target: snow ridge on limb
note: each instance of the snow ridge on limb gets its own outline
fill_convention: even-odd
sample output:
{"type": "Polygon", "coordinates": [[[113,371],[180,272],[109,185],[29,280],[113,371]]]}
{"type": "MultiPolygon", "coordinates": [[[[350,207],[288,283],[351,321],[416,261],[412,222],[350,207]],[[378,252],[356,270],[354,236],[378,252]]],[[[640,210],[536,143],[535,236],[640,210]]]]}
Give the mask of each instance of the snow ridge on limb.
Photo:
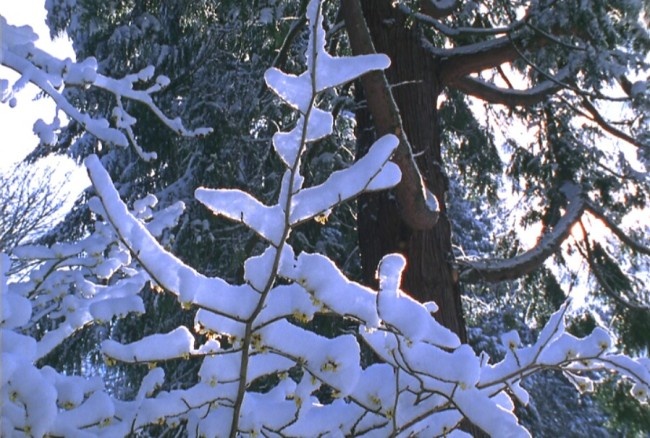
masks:
{"type": "Polygon", "coordinates": [[[240,190],[224,189],[212,189],[200,188],[195,191],[195,198],[208,207],[217,215],[222,215],[231,220],[241,222],[258,233],[263,238],[276,246],[280,244],[282,225],[284,221],[283,212],[279,205],[270,207],[263,204],[249,194],[240,190]]]}
{"type": "Polygon", "coordinates": [[[569,204],[565,213],[552,230],[542,238],[536,246],[521,254],[510,259],[493,261],[471,260],[462,260],[462,272],[460,276],[462,281],[471,282],[478,282],[482,281],[495,282],[518,278],[523,274],[528,273],[540,266],[548,257],[556,251],[569,235],[572,227],[579,221],[587,207],[587,202],[581,193],[572,190],[569,197],[569,204]]]}
{"type": "Polygon", "coordinates": [[[255,301],[255,293],[245,286],[233,286],[221,279],[206,277],[185,264],[162,247],[141,222],[128,212],[126,205],[121,201],[108,174],[96,155],[91,155],[85,161],[91,181],[97,192],[107,217],[121,239],[155,282],[166,290],[176,295],[181,303],[186,306],[193,305],[223,313],[240,320],[246,319],[252,311],[255,301]]]}
{"type": "Polygon", "coordinates": [[[399,143],[395,136],[388,135],[377,140],[365,156],[348,168],[333,173],[323,184],[305,189],[296,194],[293,201],[290,218],[292,224],[296,224],[310,218],[323,213],[341,203],[354,198],[364,191],[375,191],[392,187],[399,182],[401,175],[399,168],[389,160],[399,143]]]}
{"type": "MultiPolygon", "coordinates": [[[[134,89],[137,84],[152,81],[155,73],[153,66],[149,66],[136,73],[118,79],[107,77],[97,72],[97,60],[91,57],[79,62],[74,62],[68,58],[63,61],[35,47],[34,43],[38,38],[29,26],[18,27],[8,24],[4,17],[0,17],[1,53],[0,64],[18,73],[21,77],[11,86],[7,80],[0,80],[0,103],[7,103],[13,107],[17,104],[16,96],[26,83],[32,83],[56,102],[57,108],[81,125],[84,129],[103,141],[117,146],[126,147],[131,143],[140,157],[146,160],[156,159],[156,154],[144,152],[137,142],[132,129],[137,120],[126,111],[123,104],[123,99],[133,100],[145,105],[169,128],[181,136],[204,136],[212,132],[212,128],[199,128],[192,130],[186,129],[179,118],[171,119],[160,110],[151,96],[171,83],[168,77],[160,75],[155,78],[154,84],[143,90],[134,89]],[[65,87],[99,88],[115,95],[117,103],[112,114],[116,127],[111,127],[109,121],[103,118],[93,118],[88,114],[77,109],[64,95],[63,91],[65,87]]],[[[48,124],[41,119],[34,124],[34,131],[44,144],[55,144],[61,120],[56,115],[54,121],[48,124]]]]}

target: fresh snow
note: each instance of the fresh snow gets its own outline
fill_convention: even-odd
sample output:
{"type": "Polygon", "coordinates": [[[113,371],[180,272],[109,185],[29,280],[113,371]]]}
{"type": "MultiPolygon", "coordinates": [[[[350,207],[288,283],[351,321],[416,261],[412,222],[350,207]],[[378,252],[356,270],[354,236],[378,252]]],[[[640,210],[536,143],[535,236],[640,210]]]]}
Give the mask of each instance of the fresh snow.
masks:
{"type": "MultiPolygon", "coordinates": [[[[172,426],[185,422],[189,434],[228,436],[233,423],[243,435],[338,436],[468,436],[457,429],[464,416],[491,436],[531,436],[516,419],[512,396],[525,405],[531,396],[520,386],[522,379],[543,368],[561,369],[580,391],[592,389],[589,371],[609,369],[632,382],[632,395],[647,403],[650,380],[650,361],[611,353],[612,336],[600,327],[582,339],[566,333],[564,321],[568,303],[551,316],[534,343],[525,346],[514,330],[500,336],[506,356],[496,364],[476,353],[435,320],[436,303],[419,303],[401,291],[401,277],[407,262],[401,254],[386,255],[378,266],[378,291],[351,281],[329,257],[303,252],[296,255],[289,241],[292,229],[367,191],[390,188],[399,182],[400,172],[389,160],[399,141],[393,136],[380,137],[364,158],[311,187],[305,187],[300,158],[310,143],[332,133],[332,114],[314,106],[320,92],[354,79],[368,71],[388,67],[389,59],[383,55],[337,58],[327,54],[319,0],[311,0],[307,9],[310,34],[304,74],[292,76],[271,68],[264,76],[271,90],[301,114],[293,131],[276,133],[272,144],[286,167],[277,201],[269,206],[240,190],[198,188],[195,197],[216,214],[248,226],[268,244],[244,263],[244,283],[238,285],[201,274],[166,250],[156,238],[179,221],[184,207],[180,202],[156,212],[157,198],[145,195],[128,210],[97,155],[84,161],[97,195],[87,203],[97,218],[93,232],[76,242],[18,248],[11,257],[41,263],[23,279],[8,281],[10,257],[0,254],[2,365],[2,436],[15,436],[18,430],[34,436],[126,436],[151,425],[172,426]],[[152,368],[143,379],[133,400],[119,400],[107,393],[100,379],[65,375],[37,362],[81,327],[145,311],[139,292],[146,286],[176,296],[181,307],[196,310],[193,330],[182,326],[165,333],[155,333],[125,345],[109,339],[100,344],[108,366],[115,361],[147,364],[152,368]],[[197,383],[180,389],[162,390],[166,377],[158,362],[192,357],[201,360],[197,383]],[[359,327],[330,339],[305,328],[317,313],[343,318],[359,327]],[[45,316],[56,325],[38,339],[26,334],[45,316]],[[361,342],[373,350],[382,362],[361,366],[361,342]],[[270,377],[278,381],[264,392],[250,391],[251,384],[270,377]],[[331,388],[331,403],[323,403],[314,395],[325,386],[331,388]]],[[[35,37],[29,28],[9,26],[1,16],[3,64],[22,74],[17,84],[0,83],[2,102],[10,102],[21,83],[33,82],[58,103],[58,107],[106,144],[126,146],[136,120],[122,107],[122,98],[144,102],[171,130],[192,135],[208,130],[186,131],[178,119],[169,119],[155,106],[151,94],[168,85],[170,79],[160,75],[147,91],[134,85],[156,77],[152,66],[118,80],[101,76],[93,58],[78,63],[57,60],[32,48],[35,37]],[[71,84],[100,87],[116,95],[118,103],[114,112],[118,130],[103,119],[92,119],[63,98],[59,88],[71,84]]],[[[585,207],[576,187],[567,184],[562,190],[571,201],[565,216],[535,251],[548,251],[561,233],[565,233],[585,207]]],[[[57,121],[36,125],[43,139],[52,141],[58,130],[57,121]]],[[[427,206],[437,212],[438,200],[428,192],[427,206]]],[[[519,263],[536,256],[533,252],[522,255],[519,263]]],[[[142,158],[153,158],[133,143],[142,158]]],[[[446,0],[435,3],[441,8],[451,4],[446,0]]]]}

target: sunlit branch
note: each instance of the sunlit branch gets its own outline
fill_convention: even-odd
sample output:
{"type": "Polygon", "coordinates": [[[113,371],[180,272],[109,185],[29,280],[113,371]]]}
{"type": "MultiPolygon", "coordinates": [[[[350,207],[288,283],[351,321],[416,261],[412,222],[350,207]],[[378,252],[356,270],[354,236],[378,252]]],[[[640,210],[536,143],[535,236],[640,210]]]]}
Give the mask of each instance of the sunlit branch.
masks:
{"type": "MultiPolygon", "coordinates": [[[[89,177],[105,210],[106,220],[110,222],[122,243],[128,248],[134,259],[138,260],[143,268],[152,279],[165,290],[182,300],[182,294],[176,275],[179,271],[185,275],[194,275],[194,270],[176,257],[163,251],[158,242],[135,217],[130,214],[120,198],[111,181],[109,176],[96,156],[91,156],[85,160],[89,177]],[[165,254],[165,263],[160,262],[157,250],[165,254]],[[168,275],[171,271],[175,275],[168,275]],[[170,267],[176,268],[173,272],[170,267]]],[[[244,319],[235,312],[229,312],[207,306],[200,302],[193,302],[192,305],[215,313],[221,314],[239,322],[244,322],[244,319]]],[[[219,278],[214,278],[196,274],[196,277],[208,284],[215,290],[221,287],[228,288],[230,284],[219,278]]]]}
{"type": "Polygon", "coordinates": [[[542,265],[546,259],[558,250],[570,233],[572,226],[580,219],[586,208],[586,202],[580,195],[571,200],[564,215],[550,233],[543,236],[537,245],[524,253],[509,259],[495,260],[460,260],[461,269],[460,280],[468,283],[489,282],[498,282],[519,278],[534,271],[542,265]]]}
{"type": "MultiPolygon", "coordinates": [[[[497,87],[489,83],[479,79],[466,76],[455,81],[449,84],[449,86],[462,92],[492,103],[501,104],[511,107],[520,106],[532,106],[544,100],[545,98],[561,89],[557,83],[552,81],[546,81],[543,83],[526,90],[520,90],[497,87]]],[[[568,70],[565,70],[557,76],[561,78],[569,76],[568,70]]]]}
{"type": "Polygon", "coordinates": [[[436,57],[441,59],[440,72],[440,79],[443,84],[451,83],[458,78],[506,63],[514,60],[518,54],[510,36],[505,36],[491,40],[476,43],[449,49],[441,49],[434,46],[427,40],[423,38],[422,42],[423,48],[436,57]]]}
{"type": "MultiPolygon", "coordinates": [[[[437,212],[433,212],[427,205],[425,189],[421,174],[413,158],[411,146],[405,134],[397,105],[394,100],[384,73],[380,71],[373,71],[363,75],[361,79],[377,131],[378,137],[390,133],[396,135],[400,141],[399,145],[391,160],[399,166],[402,176],[402,180],[396,187],[396,193],[404,221],[417,230],[429,229],[434,226],[438,218],[437,212]]],[[[376,53],[358,0],[343,0],[342,4],[345,22],[350,39],[352,50],[355,55],[376,53]]]]}
{"type": "Polygon", "coordinates": [[[33,64],[9,51],[3,51],[2,65],[7,67],[24,76],[28,73],[29,82],[35,85],[46,94],[53,99],[59,109],[82,126],[89,132],[99,138],[106,138],[106,130],[114,134],[114,143],[123,146],[127,146],[128,142],[125,136],[120,132],[112,127],[105,130],[98,130],[94,123],[88,123],[90,118],[79,111],[53,86],[45,73],[35,68],[33,64]]]}
{"type": "Polygon", "coordinates": [[[558,79],[545,71],[533,61],[516,45],[515,40],[509,33],[507,37],[511,40],[512,44],[511,47],[524,62],[528,65],[536,72],[548,80],[554,82],[562,88],[570,89],[580,96],[613,101],[625,101],[629,100],[627,97],[621,98],[606,96],[599,93],[596,93],[583,90],[573,84],[558,79]]]}
{"type": "MultiPolygon", "coordinates": [[[[129,142],[122,130],[126,131],[132,137],[129,129],[135,120],[121,108],[123,98],[139,102],[145,105],[167,126],[178,134],[186,136],[200,136],[210,134],[211,128],[186,129],[179,118],[169,119],[153,101],[152,94],[158,92],[169,84],[169,78],[158,76],[155,84],[144,90],[134,89],[134,84],[149,79],[153,74],[153,67],[149,67],[136,74],[129,75],[119,79],[110,78],[96,72],[96,62],[91,58],[79,63],[73,63],[69,61],[62,61],[36,48],[31,48],[24,56],[10,49],[2,52],[2,65],[22,75],[20,81],[32,83],[53,99],[59,109],[99,139],[124,147],[128,146],[129,142]],[[117,118],[118,128],[111,127],[106,119],[92,119],[89,115],[78,110],[63,94],[62,89],[66,87],[96,87],[112,93],[117,99],[119,112],[113,114],[117,118]],[[61,71],[57,73],[49,72],[46,62],[60,67],[61,71]]],[[[8,100],[13,94],[15,90],[2,98],[8,100]]],[[[141,156],[146,156],[135,144],[141,156]]],[[[53,131],[57,126],[47,128],[53,131]]]]}

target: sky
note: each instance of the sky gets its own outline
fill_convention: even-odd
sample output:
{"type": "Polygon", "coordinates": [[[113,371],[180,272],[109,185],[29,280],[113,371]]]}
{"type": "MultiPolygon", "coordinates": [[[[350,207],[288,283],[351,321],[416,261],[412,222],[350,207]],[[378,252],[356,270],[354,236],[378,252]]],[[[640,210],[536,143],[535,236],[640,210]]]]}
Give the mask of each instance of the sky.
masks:
{"type": "MultiPolygon", "coordinates": [[[[0,104],[0,170],[8,168],[26,156],[38,143],[38,138],[33,134],[32,129],[34,122],[41,117],[47,122],[51,122],[55,113],[55,105],[49,98],[36,99],[38,91],[35,86],[29,85],[17,95],[18,102],[16,108],[11,108],[6,104],[0,104]]],[[[0,15],[4,16],[9,24],[18,26],[25,25],[31,26],[40,38],[35,44],[40,48],[49,52],[58,57],[75,59],[71,43],[67,38],[58,38],[53,42],[49,37],[49,30],[45,22],[46,13],[43,0],[0,0],[0,15]]],[[[19,76],[8,69],[0,67],[0,78],[15,81],[19,76]]]]}

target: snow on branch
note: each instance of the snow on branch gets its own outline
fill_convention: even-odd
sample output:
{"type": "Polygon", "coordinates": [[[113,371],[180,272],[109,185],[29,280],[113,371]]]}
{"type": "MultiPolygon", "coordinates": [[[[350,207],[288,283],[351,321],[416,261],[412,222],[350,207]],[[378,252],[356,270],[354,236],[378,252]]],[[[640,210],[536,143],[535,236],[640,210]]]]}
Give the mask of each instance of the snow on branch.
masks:
{"type": "MultiPolygon", "coordinates": [[[[137,143],[132,128],[137,120],[124,109],[123,98],[139,102],[145,105],[166,125],[176,133],[187,136],[202,136],[211,133],[211,128],[186,129],[179,118],[171,119],[162,113],[153,100],[152,95],[167,86],[171,80],[163,75],[156,77],[154,84],[145,90],[134,90],[135,84],[152,80],[154,75],[154,68],[150,66],[135,74],[128,75],[121,79],[107,77],[97,72],[97,61],[92,57],[79,62],[74,62],[69,59],[61,60],[35,47],[34,42],[38,39],[29,26],[18,27],[8,24],[4,17],[0,17],[1,52],[0,64],[18,73],[20,77],[11,87],[8,80],[0,79],[0,103],[7,103],[13,107],[17,104],[16,94],[28,83],[32,83],[55,101],[58,110],[62,111],[86,130],[104,142],[124,147],[129,146],[129,139],[139,155],[146,160],[155,158],[155,154],[144,152],[137,143]],[[96,119],[80,111],[65,97],[63,92],[66,87],[77,87],[84,88],[95,87],[108,91],[116,97],[117,103],[112,115],[114,126],[105,118],[96,119]]],[[[53,144],[56,140],[56,133],[61,126],[57,115],[52,124],[40,120],[35,123],[34,131],[44,144],[53,144]]]]}
{"type": "Polygon", "coordinates": [[[350,199],[354,198],[364,191],[376,191],[392,187],[400,181],[401,173],[397,165],[388,161],[399,143],[398,138],[390,134],[381,138],[374,143],[367,154],[347,169],[335,172],[321,185],[301,190],[294,198],[290,218],[292,224],[296,224],[313,217],[324,213],[330,210],[335,206],[350,199]]]}
{"type": "Polygon", "coordinates": [[[250,228],[258,232],[262,237],[276,246],[280,244],[282,227],[284,222],[284,213],[281,207],[277,205],[270,207],[263,204],[247,193],[239,190],[219,189],[220,190],[200,188],[195,191],[195,198],[208,207],[217,215],[222,215],[231,220],[241,222],[245,224],[250,228]]]}
{"type": "Polygon", "coordinates": [[[565,213],[555,226],[552,231],[542,237],[537,245],[524,253],[510,259],[498,260],[460,260],[462,271],[460,275],[461,280],[469,283],[486,282],[497,282],[518,278],[536,269],[551,255],[558,250],[561,245],[569,235],[572,228],[581,217],[586,208],[586,200],[578,193],[574,193],[570,199],[565,213]]]}
{"type": "Polygon", "coordinates": [[[557,82],[562,82],[568,78],[569,74],[569,69],[564,69],[556,75],[557,81],[547,81],[526,90],[519,90],[497,87],[490,83],[474,78],[467,76],[458,79],[450,83],[449,86],[469,95],[479,98],[492,103],[496,103],[506,105],[510,107],[521,106],[531,106],[542,101],[548,96],[562,88],[557,82]]]}
{"type": "Polygon", "coordinates": [[[434,46],[427,40],[423,40],[423,47],[433,56],[445,59],[441,66],[441,79],[445,84],[453,81],[459,77],[463,77],[483,70],[488,67],[494,67],[513,60],[518,55],[513,42],[520,38],[516,31],[515,34],[482,41],[462,46],[450,48],[438,48],[434,46]]]}
{"type": "MultiPolygon", "coordinates": [[[[101,428],[124,414],[116,409],[114,401],[105,391],[101,378],[86,378],[61,374],[49,367],[39,367],[37,363],[78,330],[89,324],[107,322],[131,313],[143,313],[145,309],[139,293],[150,279],[147,275],[134,267],[128,250],[122,245],[110,226],[102,222],[96,222],[93,233],[76,242],[57,243],[49,247],[34,245],[19,247],[12,251],[12,257],[19,263],[28,263],[33,267],[23,280],[6,283],[10,260],[5,254],[0,255],[0,295],[2,299],[0,321],[0,335],[2,339],[2,377],[0,383],[3,389],[1,428],[1,436],[15,436],[20,433],[32,436],[77,436],[84,431],[101,428]],[[40,327],[47,327],[42,336],[31,334],[40,332],[40,327]]],[[[175,211],[162,211],[161,221],[173,226],[175,211]]],[[[103,214],[102,207],[95,203],[89,207],[97,214],[103,214]]],[[[157,212],[151,215],[154,222],[157,218],[157,212]]]]}
{"type": "Polygon", "coordinates": [[[226,314],[236,319],[246,319],[250,314],[255,304],[255,291],[245,286],[233,286],[219,278],[210,278],[200,274],[163,248],[140,221],[133,216],[121,200],[108,174],[97,156],[91,155],[85,161],[90,179],[106,212],[106,219],[112,224],[120,239],[129,249],[133,255],[144,267],[153,280],[166,290],[176,295],[184,306],[194,305],[226,314]]]}
{"type": "Polygon", "coordinates": [[[119,361],[127,363],[154,363],[172,359],[183,358],[187,359],[191,355],[196,354],[203,355],[216,353],[219,348],[219,343],[215,341],[209,341],[196,351],[194,347],[195,339],[191,332],[187,328],[182,326],[166,334],[155,334],[129,344],[124,345],[111,340],[102,341],[101,349],[104,355],[111,361],[119,361]],[[162,344],[166,347],[163,349],[159,348],[162,344]]]}
{"type": "MultiPolygon", "coordinates": [[[[454,27],[448,25],[439,20],[439,14],[434,13],[435,2],[431,0],[422,0],[422,4],[421,8],[423,12],[416,12],[404,3],[399,3],[398,8],[407,15],[414,18],[424,24],[429,25],[448,37],[456,37],[466,35],[484,35],[482,36],[505,34],[513,31],[524,26],[526,21],[522,19],[515,21],[509,25],[504,27],[470,27],[466,26],[454,27]]],[[[448,4],[445,10],[450,11],[456,7],[455,2],[447,2],[448,4]]]]}
{"type": "MultiPolygon", "coordinates": [[[[242,222],[268,241],[266,248],[244,262],[244,282],[240,286],[199,273],[166,250],[154,237],[171,216],[178,218],[180,207],[158,213],[163,216],[151,231],[138,216],[147,216],[156,199],[149,196],[135,203],[135,213],[128,210],[96,155],[84,161],[98,197],[89,203],[95,215],[104,219],[95,224],[95,233],[80,242],[22,249],[24,256],[42,257],[42,265],[30,273],[28,281],[7,282],[9,258],[0,254],[2,365],[2,435],[127,436],[150,432],[150,425],[172,430],[182,425],[189,436],[325,436],[334,430],[342,436],[442,436],[457,433],[464,417],[492,436],[530,437],[530,433],[516,420],[513,396],[525,405],[530,397],[520,385],[523,378],[544,369],[561,370],[577,383],[588,386],[594,371],[614,370],[633,384],[633,396],[647,403],[650,383],[650,361],[609,353],[612,342],[609,333],[600,327],[582,339],[566,333],[564,320],[568,303],[552,316],[532,345],[522,345],[516,332],[503,334],[506,357],[494,364],[486,354],[478,355],[434,319],[435,303],[418,304],[399,288],[406,261],[401,255],[386,255],[378,267],[379,291],[352,282],[330,259],[320,254],[294,253],[288,237],[297,225],[363,191],[382,189],[396,183],[400,172],[387,160],[398,144],[395,136],[381,137],[367,157],[344,171],[334,173],[318,186],[305,188],[300,159],[314,138],[332,129],[326,110],[315,108],[319,92],[378,66],[364,57],[347,57],[345,66],[325,53],[320,0],[311,0],[307,8],[310,36],[304,80],[282,79],[273,85],[275,91],[302,114],[296,136],[289,136],[277,151],[287,167],[278,200],[268,207],[242,191],[198,189],[197,197],[216,213],[242,222]],[[108,339],[100,346],[108,362],[148,363],[152,368],[141,382],[134,400],[118,400],[106,392],[100,380],[63,375],[36,362],[43,354],[35,338],[25,334],[35,318],[63,319],[67,331],[57,332],[60,340],[80,326],[142,309],[138,293],[147,281],[177,297],[181,307],[196,309],[194,333],[186,326],[148,336],[126,345],[108,339]],[[193,357],[200,363],[196,379],[181,389],[159,390],[167,378],[156,362],[193,357]],[[326,338],[306,325],[317,313],[333,315],[347,322],[347,332],[326,338]],[[362,344],[373,350],[378,360],[362,367],[362,344]],[[264,382],[268,390],[256,391],[254,382],[264,382]],[[197,334],[207,341],[197,347],[197,334]]],[[[526,269],[559,245],[585,209],[585,202],[570,185],[563,190],[570,201],[564,217],[538,247],[519,257],[516,264],[526,269]]],[[[492,267],[496,276],[513,267],[512,261],[492,267]]],[[[490,266],[475,265],[490,273],[490,266]]]]}

